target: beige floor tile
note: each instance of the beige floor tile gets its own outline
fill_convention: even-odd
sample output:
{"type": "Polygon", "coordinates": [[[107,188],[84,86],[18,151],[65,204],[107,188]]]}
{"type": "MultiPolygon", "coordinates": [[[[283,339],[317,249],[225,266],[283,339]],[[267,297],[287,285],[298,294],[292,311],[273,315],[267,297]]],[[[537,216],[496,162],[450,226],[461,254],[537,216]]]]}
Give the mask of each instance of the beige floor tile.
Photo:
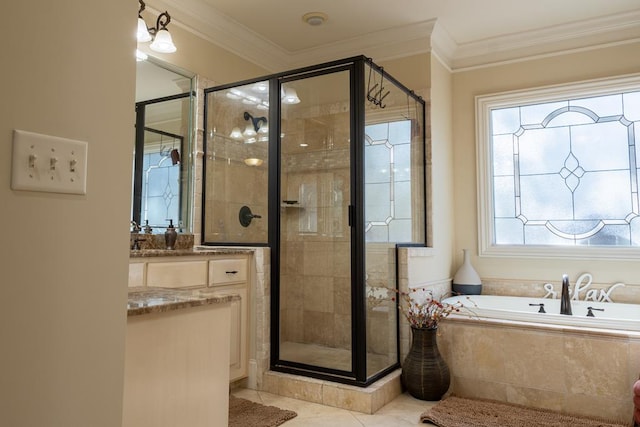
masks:
{"type": "Polygon", "coordinates": [[[401,395],[372,415],[365,414],[275,395],[270,393],[244,389],[232,390],[232,395],[264,404],[295,411],[299,416],[285,423],[282,427],[324,427],[328,426],[343,427],[394,427],[427,426],[430,424],[419,424],[419,418],[422,413],[435,404],[435,402],[426,402],[416,399],[405,393],[401,395]]]}

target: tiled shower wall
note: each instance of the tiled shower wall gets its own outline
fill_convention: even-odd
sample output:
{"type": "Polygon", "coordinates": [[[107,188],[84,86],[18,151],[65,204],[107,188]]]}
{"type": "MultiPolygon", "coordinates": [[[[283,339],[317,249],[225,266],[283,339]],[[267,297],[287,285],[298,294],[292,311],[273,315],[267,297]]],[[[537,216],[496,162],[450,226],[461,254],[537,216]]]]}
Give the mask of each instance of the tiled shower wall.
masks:
{"type": "Polygon", "coordinates": [[[350,178],[348,113],[318,116],[316,111],[308,113],[311,117],[332,124],[328,127],[333,131],[330,142],[313,140],[327,138],[324,132],[314,132],[312,120],[309,124],[304,118],[288,119],[284,126],[287,135],[283,143],[282,175],[281,236],[281,340],[302,343],[311,343],[329,347],[349,349],[351,345],[351,296],[350,230],[348,225],[349,183],[350,178]],[[323,146],[321,150],[307,150],[295,152],[297,143],[305,141],[312,147],[323,146]],[[288,204],[284,200],[297,202],[288,204]]]}

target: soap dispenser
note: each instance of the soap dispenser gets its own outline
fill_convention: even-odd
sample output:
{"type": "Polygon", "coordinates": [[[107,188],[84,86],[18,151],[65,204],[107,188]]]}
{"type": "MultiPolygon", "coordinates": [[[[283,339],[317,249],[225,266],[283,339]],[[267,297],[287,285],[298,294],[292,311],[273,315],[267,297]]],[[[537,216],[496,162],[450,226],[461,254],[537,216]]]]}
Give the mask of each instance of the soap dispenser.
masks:
{"type": "Polygon", "coordinates": [[[177,237],[177,233],[174,227],[172,219],[169,219],[169,225],[165,233],[165,239],[166,249],[171,250],[175,249],[175,245],[177,237]]]}

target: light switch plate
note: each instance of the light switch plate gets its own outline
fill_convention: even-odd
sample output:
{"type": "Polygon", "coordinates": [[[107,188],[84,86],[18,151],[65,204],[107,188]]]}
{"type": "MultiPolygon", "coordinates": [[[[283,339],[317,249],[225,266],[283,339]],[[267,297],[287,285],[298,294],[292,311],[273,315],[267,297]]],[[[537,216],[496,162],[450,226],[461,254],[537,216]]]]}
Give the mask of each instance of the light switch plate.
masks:
{"type": "Polygon", "coordinates": [[[88,144],[87,142],[46,135],[20,130],[14,130],[13,139],[12,172],[11,189],[16,190],[75,194],[86,194],[87,154],[88,144]]]}

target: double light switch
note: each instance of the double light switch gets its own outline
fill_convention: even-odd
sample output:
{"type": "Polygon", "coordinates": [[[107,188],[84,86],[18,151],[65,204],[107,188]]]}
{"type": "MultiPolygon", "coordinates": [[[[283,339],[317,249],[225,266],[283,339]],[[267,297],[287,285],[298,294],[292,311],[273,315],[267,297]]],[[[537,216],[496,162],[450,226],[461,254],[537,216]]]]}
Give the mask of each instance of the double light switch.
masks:
{"type": "Polygon", "coordinates": [[[87,142],[68,139],[19,130],[14,130],[13,139],[12,172],[11,189],[16,190],[79,194],[86,194],[87,152],[87,142]]]}

